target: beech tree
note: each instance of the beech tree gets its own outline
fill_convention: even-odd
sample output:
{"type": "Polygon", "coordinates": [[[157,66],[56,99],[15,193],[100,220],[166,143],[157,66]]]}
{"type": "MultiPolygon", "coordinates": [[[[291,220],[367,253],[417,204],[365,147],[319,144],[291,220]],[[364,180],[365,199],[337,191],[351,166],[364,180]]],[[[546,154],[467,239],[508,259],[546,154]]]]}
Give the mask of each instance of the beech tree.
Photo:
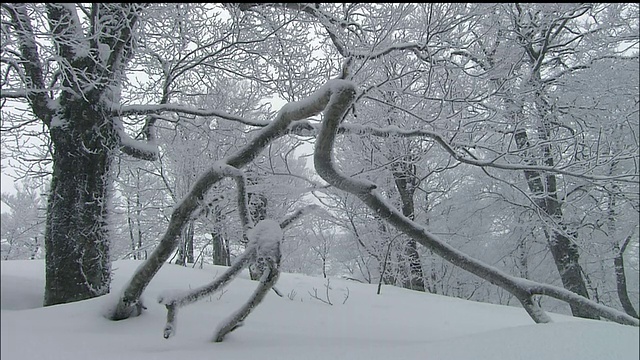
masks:
{"type": "Polygon", "coordinates": [[[110,273],[109,240],[106,226],[113,159],[117,151],[122,150],[134,156],[155,159],[155,151],[133,146],[131,140],[123,133],[120,119],[112,114],[113,102],[118,103],[126,66],[133,54],[133,39],[139,13],[145,5],[131,4],[94,4],[88,8],[83,5],[61,4],[16,4],[2,3],[3,99],[15,99],[28,104],[31,112],[25,115],[2,112],[18,127],[37,119],[45,129],[52,148],[52,169],[45,237],[46,265],[45,306],[85,299],[106,294],[110,289],[110,273]]]}

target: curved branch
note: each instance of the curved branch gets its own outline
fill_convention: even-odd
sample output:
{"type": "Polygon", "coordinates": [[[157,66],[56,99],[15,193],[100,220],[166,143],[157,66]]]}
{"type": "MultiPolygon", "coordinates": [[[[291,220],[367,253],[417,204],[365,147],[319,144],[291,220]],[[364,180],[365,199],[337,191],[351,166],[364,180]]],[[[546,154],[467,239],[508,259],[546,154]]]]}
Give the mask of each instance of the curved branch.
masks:
{"type": "Polygon", "coordinates": [[[266,264],[265,269],[259,281],[259,285],[258,286],[248,301],[238,310],[227,319],[226,318],[216,330],[213,338],[214,342],[222,342],[225,336],[232,331],[243,325],[243,322],[253,309],[263,300],[269,289],[273,288],[279,277],[280,272],[278,268],[280,259],[276,260],[268,258],[263,260],[266,264]]]}
{"type": "Polygon", "coordinates": [[[454,248],[402,214],[390,204],[386,200],[376,188],[375,183],[350,178],[337,171],[332,159],[332,152],[338,127],[354,98],[355,89],[345,84],[340,96],[326,112],[316,143],[314,153],[314,162],[317,172],[324,180],[340,189],[354,194],[381,217],[398,229],[451,263],[508,291],[516,297],[536,323],[546,323],[551,321],[544,311],[532,300],[532,296],[537,294],[550,296],[569,303],[578,305],[598,315],[619,323],[636,326],[640,325],[639,320],[619,311],[599,304],[564,289],[549,285],[541,284],[508,275],[498,269],[473,258],[454,248]]]}
{"type": "MultiPolygon", "coordinates": [[[[379,137],[387,137],[394,136],[410,138],[417,137],[430,138],[436,142],[448,153],[456,160],[462,163],[480,167],[488,167],[506,170],[513,170],[536,171],[552,173],[595,181],[615,181],[629,183],[637,183],[638,174],[625,174],[613,176],[607,176],[589,175],[582,173],[577,173],[550,166],[526,165],[500,163],[495,160],[482,160],[475,158],[465,157],[455,149],[465,147],[462,145],[452,144],[445,140],[442,135],[432,131],[425,130],[401,129],[396,126],[389,126],[381,128],[354,124],[341,124],[337,130],[337,134],[350,134],[369,135],[379,137]]],[[[318,134],[320,126],[310,125],[303,127],[301,123],[294,133],[302,135],[318,134]]]]}
{"type": "Polygon", "coordinates": [[[255,259],[256,249],[252,246],[245,251],[222,275],[214,281],[201,287],[178,294],[171,292],[164,292],[159,295],[158,302],[166,306],[167,310],[167,321],[164,330],[164,338],[167,339],[175,333],[176,325],[176,320],[177,310],[181,307],[191,304],[206,296],[216,292],[234,279],[247,264],[255,259]]]}
{"type": "Polygon", "coordinates": [[[172,214],[166,231],[160,240],[159,244],[149,257],[137,270],[125,286],[117,302],[104,316],[114,320],[120,320],[139,315],[143,308],[140,302],[140,297],[151,280],[177,247],[180,234],[185,225],[199,206],[207,191],[215,184],[224,178],[223,167],[231,166],[239,169],[254,160],[268,144],[287,133],[290,124],[294,121],[304,119],[318,114],[326,108],[329,113],[345,84],[350,83],[343,80],[331,80],[306,99],[287,104],[281,108],[274,121],[260,131],[256,137],[234,154],[225,158],[213,166],[197,180],[183,200],[177,205],[172,214]]]}

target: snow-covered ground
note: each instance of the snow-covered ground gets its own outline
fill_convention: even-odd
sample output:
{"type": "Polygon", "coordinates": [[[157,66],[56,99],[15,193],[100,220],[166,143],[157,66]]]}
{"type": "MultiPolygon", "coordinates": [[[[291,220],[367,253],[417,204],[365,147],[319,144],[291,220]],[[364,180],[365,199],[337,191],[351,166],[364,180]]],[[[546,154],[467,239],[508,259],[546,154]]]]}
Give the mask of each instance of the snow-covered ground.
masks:
{"type": "MultiPolygon", "coordinates": [[[[205,284],[224,271],[225,267],[207,266],[204,270],[165,265],[147,288],[144,298],[148,309],[142,316],[118,322],[107,321],[101,314],[111,295],[82,302],[42,308],[44,261],[1,261],[1,359],[6,360],[97,360],[106,359],[165,360],[188,359],[282,359],[311,360],[365,359],[369,360],[416,359],[456,359],[607,360],[637,360],[639,356],[639,328],[607,322],[578,319],[552,313],[554,324],[535,325],[523,309],[474,302],[406,290],[388,286],[383,287],[381,295],[376,295],[376,286],[330,278],[329,299],[334,305],[326,304],[312,297],[316,289],[318,297],[326,300],[326,279],[283,273],[276,286],[285,296],[281,298],[272,291],[246,320],[244,326],[229,334],[222,343],[210,342],[216,326],[247,299],[257,284],[249,280],[246,270],[221,292],[179,310],[175,335],[169,339],[162,338],[167,310],[156,302],[157,295],[164,290],[193,288],[205,284]]],[[[113,292],[117,294],[140,262],[128,260],[114,262],[113,292]]]]}

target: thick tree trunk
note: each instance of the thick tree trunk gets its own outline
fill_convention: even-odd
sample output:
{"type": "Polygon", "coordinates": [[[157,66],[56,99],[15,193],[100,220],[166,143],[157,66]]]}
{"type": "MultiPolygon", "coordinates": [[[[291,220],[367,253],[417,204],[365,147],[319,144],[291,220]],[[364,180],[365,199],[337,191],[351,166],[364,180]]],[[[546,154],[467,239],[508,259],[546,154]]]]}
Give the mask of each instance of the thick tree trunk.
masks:
{"type": "Polygon", "coordinates": [[[51,127],[51,138],[55,145],[53,156],[53,169],[45,235],[46,263],[45,306],[77,301],[103,295],[109,292],[110,280],[109,240],[106,226],[107,204],[109,197],[109,175],[113,149],[117,143],[109,126],[109,120],[85,100],[69,102],[58,115],[63,125],[51,127]]]}

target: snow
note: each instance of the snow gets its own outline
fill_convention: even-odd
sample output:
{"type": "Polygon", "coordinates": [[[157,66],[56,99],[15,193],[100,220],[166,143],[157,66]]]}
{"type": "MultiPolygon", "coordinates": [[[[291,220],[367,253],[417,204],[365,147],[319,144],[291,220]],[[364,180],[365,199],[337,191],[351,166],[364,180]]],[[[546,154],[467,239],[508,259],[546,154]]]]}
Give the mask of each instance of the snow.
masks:
{"type": "MultiPolygon", "coordinates": [[[[258,257],[273,257],[281,252],[279,250],[280,242],[283,238],[283,232],[278,222],[270,219],[266,219],[259,222],[252,228],[247,231],[247,236],[251,244],[255,244],[258,257]]],[[[276,261],[275,257],[273,261],[276,261]]]]}
{"type": "MultiPolygon", "coordinates": [[[[222,291],[180,310],[179,331],[167,341],[162,337],[167,312],[163,305],[150,301],[145,305],[149,308],[142,316],[118,322],[109,321],[102,317],[101,309],[111,295],[70,304],[41,308],[44,278],[44,263],[40,260],[1,261],[0,359],[100,360],[105,359],[172,360],[177,358],[258,359],[365,359],[369,360],[408,359],[474,359],[566,360],[639,359],[639,328],[609,322],[580,319],[549,313],[555,322],[550,324],[534,324],[523,309],[475,302],[384,286],[381,295],[376,295],[376,285],[362,284],[331,277],[329,294],[334,305],[330,306],[310,297],[307,292],[324,288],[326,279],[282,273],[276,287],[286,296],[280,298],[272,290],[238,329],[227,335],[223,343],[212,343],[211,338],[216,327],[246,301],[257,285],[245,270],[222,291]],[[348,299],[342,304],[348,288],[348,299]]],[[[170,288],[193,288],[209,282],[227,269],[220,266],[206,266],[201,270],[165,264],[145,291],[146,298],[156,298],[161,291],[170,288]]],[[[139,265],[140,261],[122,260],[114,262],[113,290],[117,293],[139,265]]]]}
{"type": "Polygon", "coordinates": [[[108,44],[98,43],[98,57],[100,61],[101,64],[106,64],[111,54],[111,49],[108,44]]]}
{"type": "Polygon", "coordinates": [[[124,131],[121,121],[118,120],[115,127],[119,136],[121,141],[121,145],[129,147],[143,153],[155,154],[157,155],[159,150],[157,144],[153,141],[139,141],[132,138],[124,131]]]}

